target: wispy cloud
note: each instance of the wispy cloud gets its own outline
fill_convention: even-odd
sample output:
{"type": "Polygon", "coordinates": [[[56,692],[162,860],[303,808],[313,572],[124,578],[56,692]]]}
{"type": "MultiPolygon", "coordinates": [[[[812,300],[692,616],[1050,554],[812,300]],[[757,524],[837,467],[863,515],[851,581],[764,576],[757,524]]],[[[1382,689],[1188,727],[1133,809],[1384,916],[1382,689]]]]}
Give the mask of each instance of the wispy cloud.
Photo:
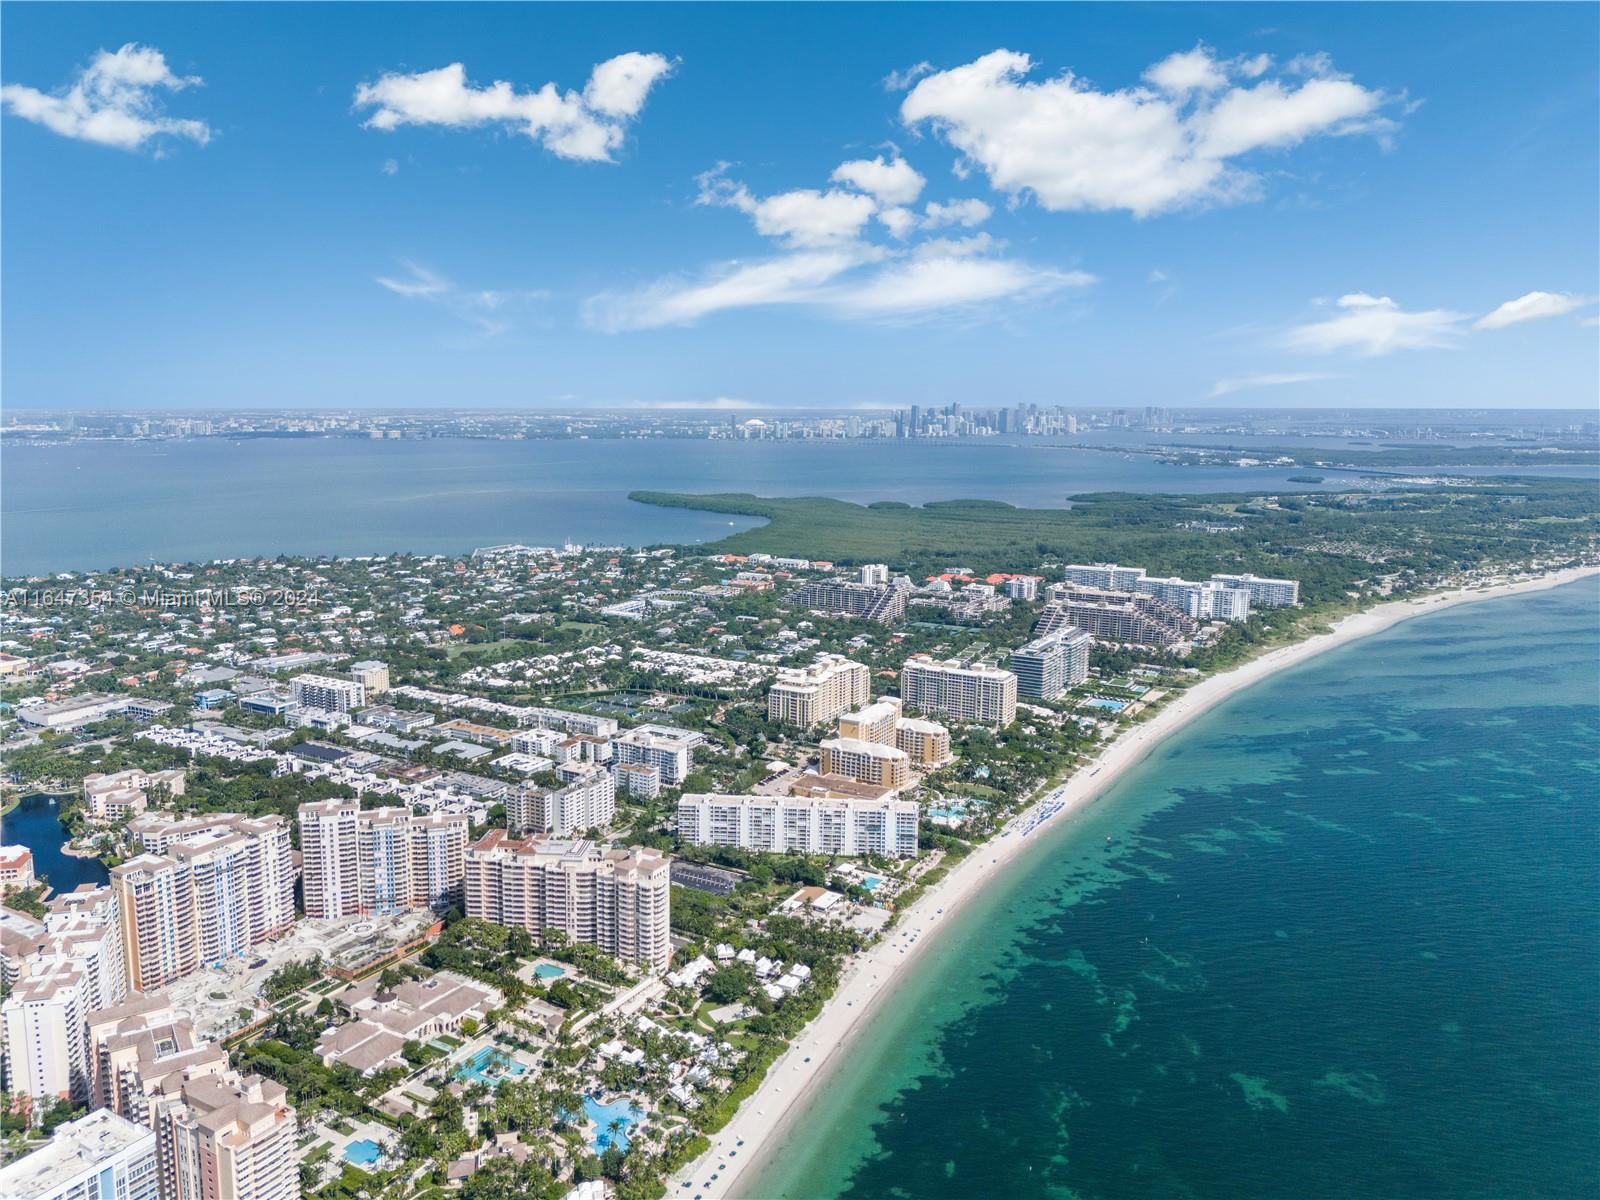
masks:
{"type": "Polygon", "coordinates": [[[1208,397],[1214,399],[1244,391],[1285,386],[1336,379],[1340,376],[1324,373],[1259,373],[1220,379],[1213,385],[1208,397]]]}
{"type": "Polygon", "coordinates": [[[385,289],[408,300],[419,300],[437,305],[458,319],[474,327],[486,337],[495,337],[508,331],[514,325],[508,313],[519,303],[532,302],[548,298],[549,292],[529,289],[504,290],[463,288],[451,280],[417,263],[404,260],[402,274],[375,277],[375,282],[385,289]]]}
{"type": "Polygon", "coordinates": [[[1406,312],[1390,297],[1375,297],[1361,292],[1341,296],[1336,303],[1339,312],[1330,318],[1296,326],[1283,335],[1280,345],[1289,350],[1312,353],[1329,353],[1346,350],[1368,357],[1385,355],[1398,350],[1419,350],[1457,346],[1464,335],[1465,314],[1441,309],[1406,312]]]}
{"type": "Polygon", "coordinates": [[[761,258],[724,261],[687,276],[670,276],[636,288],[607,290],[590,297],[582,310],[589,326],[610,332],[692,324],[715,313],[742,308],[801,306],[840,320],[915,321],[945,312],[973,316],[998,303],[1046,296],[1096,282],[1087,272],[1033,263],[1007,253],[1005,243],[982,232],[961,238],[928,235],[935,231],[983,224],[994,212],[988,204],[974,198],[927,202],[919,213],[913,206],[927,182],[897,154],[844,162],[829,175],[833,188],[802,188],[761,197],[730,176],[726,162],[699,176],[698,205],[736,210],[749,218],[760,235],[778,244],[782,252],[761,258]],[[893,243],[871,240],[886,230],[893,243]]]}
{"type": "Polygon", "coordinates": [[[161,50],[128,42],[115,52],[101,50],[67,87],[49,94],[21,84],[0,86],[0,99],[7,111],[65,137],[133,151],[154,143],[158,148],[165,139],[181,139],[205,146],[214,134],[203,120],[166,116],[161,94],[204,86],[199,76],[178,76],[169,69],[161,50]]]}
{"type": "Polygon", "coordinates": [[[1477,330],[1497,330],[1526,322],[1563,316],[1595,304],[1598,299],[1594,296],[1581,294],[1534,291],[1502,304],[1492,312],[1479,319],[1472,327],[1477,330]]]}
{"type": "Polygon", "coordinates": [[[524,92],[505,80],[478,87],[467,79],[464,65],[459,61],[431,71],[385,74],[372,83],[362,83],[355,92],[354,108],[374,110],[363,124],[387,133],[406,125],[464,129],[496,124],[526,136],[561,158],[600,162],[611,161],[624,140],[626,125],[638,117],[653,86],[673,71],[675,63],[661,54],[630,52],[596,64],[583,91],[561,90],[553,82],[524,92]]]}

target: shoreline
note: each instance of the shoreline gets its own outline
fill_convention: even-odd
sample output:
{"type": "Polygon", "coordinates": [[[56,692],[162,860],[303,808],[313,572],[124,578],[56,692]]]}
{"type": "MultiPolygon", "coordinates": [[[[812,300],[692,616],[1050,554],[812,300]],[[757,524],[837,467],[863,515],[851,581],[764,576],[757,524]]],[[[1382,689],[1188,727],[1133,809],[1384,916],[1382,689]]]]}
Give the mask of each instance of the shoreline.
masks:
{"type": "Polygon", "coordinates": [[[1036,798],[903,913],[885,938],[855,959],[821,1012],[771,1065],[760,1087],[712,1139],[710,1148],[668,1179],[668,1195],[718,1200],[762,1200],[739,1186],[759,1178],[854,1036],[870,1022],[936,936],[974,895],[1027,849],[1047,839],[1033,836],[1059,825],[1059,818],[1085,809],[1165,739],[1234,694],[1288,668],[1416,617],[1472,602],[1549,589],[1599,575],[1597,568],[1580,566],[1525,579],[1458,589],[1415,599],[1389,601],[1340,619],[1330,631],[1272,651],[1191,686],[1142,724],[1129,727],[1066,780],[1036,798]],[[1047,802],[1056,810],[1029,829],[1029,823],[1047,802]]]}

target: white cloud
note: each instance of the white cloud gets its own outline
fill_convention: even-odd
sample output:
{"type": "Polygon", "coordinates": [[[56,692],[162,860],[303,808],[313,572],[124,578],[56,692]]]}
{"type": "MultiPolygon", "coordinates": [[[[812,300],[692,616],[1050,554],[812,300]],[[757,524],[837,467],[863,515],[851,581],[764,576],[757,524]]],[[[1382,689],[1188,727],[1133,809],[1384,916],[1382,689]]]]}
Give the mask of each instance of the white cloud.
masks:
{"type": "Polygon", "coordinates": [[[1190,51],[1175,53],[1146,70],[1144,78],[1164,92],[1178,96],[1186,96],[1193,92],[1212,92],[1225,87],[1229,81],[1225,67],[1217,62],[1208,48],[1202,44],[1190,51]]]}
{"type": "Polygon", "coordinates": [[[999,302],[1046,295],[1096,282],[1088,273],[1030,263],[1006,254],[1004,244],[984,233],[962,238],[917,238],[928,231],[953,226],[974,227],[992,216],[992,207],[977,198],[927,203],[921,214],[909,206],[924,188],[924,178],[898,155],[844,162],[830,174],[830,189],[797,189],[762,197],[728,175],[729,164],[722,163],[698,177],[697,205],[732,209],[749,216],[759,234],[778,243],[786,251],[770,257],[723,262],[695,276],[672,276],[636,288],[607,290],[590,297],[582,307],[585,324],[609,332],[687,325],[718,312],[746,308],[802,306],[842,319],[909,319],[939,312],[969,311],[999,302]],[[875,222],[901,245],[883,245],[867,240],[875,222]]]}
{"type": "Polygon", "coordinates": [[[1208,396],[1214,399],[1242,391],[1337,379],[1337,375],[1322,373],[1258,373],[1249,375],[1220,379],[1214,385],[1208,396]]]}
{"type": "Polygon", "coordinates": [[[462,63],[410,74],[391,73],[356,88],[354,108],[375,110],[364,125],[387,133],[407,124],[461,129],[500,124],[530,138],[560,157],[588,161],[609,161],[623,142],[626,123],[637,117],[652,86],[671,71],[673,63],[661,55],[630,52],[596,65],[582,94],[547,83],[536,91],[518,91],[514,84],[499,80],[483,88],[469,83],[462,63]]]}
{"type": "Polygon", "coordinates": [[[1080,271],[1063,271],[997,256],[1001,246],[982,234],[958,241],[935,239],[908,253],[891,253],[859,243],[830,249],[798,251],[763,260],[730,262],[697,279],[666,279],[633,291],[607,292],[590,298],[584,308],[585,323],[609,333],[690,324],[714,313],[736,309],[779,306],[808,306],[830,316],[850,319],[915,317],[1050,294],[1095,283],[1094,277],[1080,271]]]}
{"type": "Polygon", "coordinates": [[[390,176],[397,174],[400,168],[398,161],[393,158],[389,158],[382,163],[380,169],[383,174],[390,176]]]}
{"type": "Polygon", "coordinates": [[[611,117],[632,118],[638,116],[653,85],[673,69],[674,64],[659,54],[629,52],[595,65],[584,93],[584,99],[590,108],[611,117]]]}
{"type": "Polygon", "coordinates": [[[1457,344],[1462,335],[1466,315],[1446,310],[1404,311],[1390,297],[1374,297],[1362,292],[1341,296],[1337,302],[1339,314],[1325,320],[1293,327],[1283,336],[1282,343],[1286,349],[1322,354],[1348,349],[1364,356],[1379,356],[1398,350],[1413,350],[1448,347],[1457,344]]]}
{"type": "Polygon", "coordinates": [[[799,251],[767,259],[726,263],[695,280],[665,279],[633,291],[604,292],[590,298],[584,306],[584,319],[589,326],[609,332],[691,324],[710,314],[732,309],[818,302],[825,284],[868,260],[861,247],[843,247],[831,249],[799,251]]]}
{"type": "Polygon", "coordinates": [[[755,197],[746,186],[726,178],[727,163],[720,166],[700,176],[696,204],[732,208],[749,215],[762,236],[779,239],[791,247],[821,247],[855,240],[878,208],[872,197],[845,190],[800,189],[762,198],[755,197]]]}
{"type": "Polygon", "coordinates": [[[981,224],[992,216],[993,210],[985,201],[974,199],[961,199],[944,204],[934,201],[928,202],[925,207],[925,216],[922,222],[924,228],[933,229],[951,225],[971,227],[981,224]]]}
{"type": "Polygon", "coordinates": [[[833,171],[829,179],[868,194],[884,205],[907,205],[915,201],[922,190],[926,180],[899,156],[887,161],[880,155],[870,160],[854,160],[843,163],[833,171]]]}
{"type": "Polygon", "coordinates": [[[161,51],[129,42],[113,53],[102,49],[67,88],[48,94],[24,85],[8,84],[0,88],[0,99],[8,111],[66,137],[127,150],[138,150],[153,140],[165,137],[185,139],[205,146],[214,134],[205,121],[167,117],[160,97],[162,91],[175,92],[204,85],[198,76],[179,77],[170,70],[161,51]]]}
{"type": "Polygon", "coordinates": [[[891,71],[881,82],[885,90],[895,92],[906,90],[921,76],[931,73],[934,69],[931,63],[924,60],[902,70],[891,71]]]}
{"type": "Polygon", "coordinates": [[[1069,72],[1044,81],[1028,81],[1036,64],[1025,54],[999,49],[970,63],[920,78],[901,104],[901,118],[910,127],[929,125],[963,155],[957,173],[975,167],[985,172],[994,188],[1014,196],[1029,194],[1051,211],[1129,211],[1140,218],[1199,204],[1236,202],[1259,194],[1261,178],[1230,160],[1257,150],[1290,148],[1314,136],[1390,132],[1395,124],[1379,114],[1390,98],[1336,74],[1325,59],[1298,59],[1289,83],[1270,78],[1251,83],[1271,68],[1262,58],[1222,61],[1202,46],[1158,62],[1145,73],[1150,85],[1104,92],[1069,72]]]}
{"type": "Polygon", "coordinates": [[[1044,296],[1064,289],[1085,287],[1097,282],[1093,276],[1081,271],[1061,271],[1012,259],[994,257],[960,245],[931,243],[913,257],[895,262],[856,286],[841,289],[828,300],[844,315],[872,317],[901,317],[962,310],[1001,301],[1044,296]]]}
{"type": "Polygon", "coordinates": [[[514,290],[466,289],[418,263],[403,261],[404,274],[397,276],[377,276],[374,281],[390,292],[410,300],[421,300],[440,306],[457,318],[475,327],[486,336],[493,337],[510,330],[512,323],[499,311],[520,302],[534,301],[547,298],[548,292],[528,289],[514,290]]]}
{"type": "Polygon", "coordinates": [[[1596,303],[1596,297],[1581,294],[1535,291],[1503,304],[1477,321],[1473,328],[1479,330],[1496,330],[1524,322],[1562,316],[1596,303]]]}

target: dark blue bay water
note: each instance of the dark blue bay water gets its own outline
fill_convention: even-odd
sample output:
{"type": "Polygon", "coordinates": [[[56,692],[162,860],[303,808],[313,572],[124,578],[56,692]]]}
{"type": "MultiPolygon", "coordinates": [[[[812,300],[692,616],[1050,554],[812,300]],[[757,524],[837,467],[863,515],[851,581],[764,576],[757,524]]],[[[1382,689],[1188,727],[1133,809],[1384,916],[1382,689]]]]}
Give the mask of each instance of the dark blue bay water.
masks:
{"type": "Polygon", "coordinates": [[[0,843],[25,846],[33,852],[35,876],[47,878],[55,893],[69,893],[82,883],[103,884],[110,878],[107,869],[98,859],[69,856],[60,850],[68,835],[60,822],[57,805],[47,795],[32,795],[23,798],[16,809],[0,818],[0,843]]]}
{"type": "Polygon", "coordinates": [[[1414,620],[1268,680],[1191,725],[960,917],[869,1028],[748,1194],[760,1198],[1237,1197],[1581,1197],[1600,1189],[1600,596],[1588,581],[1559,590],[1475,604],[1414,620]]]}
{"type": "MultiPolygon", "coordinates": [[[[454,553],[503,542],[637,545],[710,541],[759,523],[748,519],[629,502],[630,490],[737,491],[768,495],[825,495],[858,502],[990,498],[1028,506],[1061,507],[1070,494],[1095,491],[1208,492],[1259,489],[1315,490],[1316,485],[1288,483],[1297,468],[1178,467],[1143,456],[993,440],[849,441],[570,440],[554,441],[291,439],[230,440],[218,438],[173,442],[112,442],[4,447],[0,468],[0,572],[6,575],[251,555],[299,554],[454,553]]],[[[1324,487],[1347,486],[1353,475],[1328,471],[1324,487]]]]}

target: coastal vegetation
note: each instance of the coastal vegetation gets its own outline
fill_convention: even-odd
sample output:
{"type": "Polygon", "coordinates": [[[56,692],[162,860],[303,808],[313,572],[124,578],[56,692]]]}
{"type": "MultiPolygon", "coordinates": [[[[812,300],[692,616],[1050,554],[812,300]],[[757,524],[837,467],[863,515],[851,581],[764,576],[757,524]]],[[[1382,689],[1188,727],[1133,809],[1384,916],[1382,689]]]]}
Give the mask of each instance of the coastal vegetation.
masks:
{"type": "Polygon", "coordinates": [[[778,498],[739,494],[697,495],[644,491],[629,494],[637,502],[766,518],[767,524],[698,548],[703,552],[823,558],[845,564],[882,561],[899,570],[928,573],[960,567],[976,571],[1035,571],[1046,561],[1138,563],[1154,574],[1199,577],[1221,570],[1297,577],[1305,602],[1322,603],[1382,579],[1410,580],[1498,563],[1515,563],[1574,554],[1591,545],[1600,529],[1591,482],[1575,479],[1496,478],[1474,482],[1319,493],[1204,495],[1138,495],[1107,493],[1073,496],[1063,509],[1025,509],[994,501],[960,500],[913,506],[892,501],[861,505],[820,497],[778,498]]]}

